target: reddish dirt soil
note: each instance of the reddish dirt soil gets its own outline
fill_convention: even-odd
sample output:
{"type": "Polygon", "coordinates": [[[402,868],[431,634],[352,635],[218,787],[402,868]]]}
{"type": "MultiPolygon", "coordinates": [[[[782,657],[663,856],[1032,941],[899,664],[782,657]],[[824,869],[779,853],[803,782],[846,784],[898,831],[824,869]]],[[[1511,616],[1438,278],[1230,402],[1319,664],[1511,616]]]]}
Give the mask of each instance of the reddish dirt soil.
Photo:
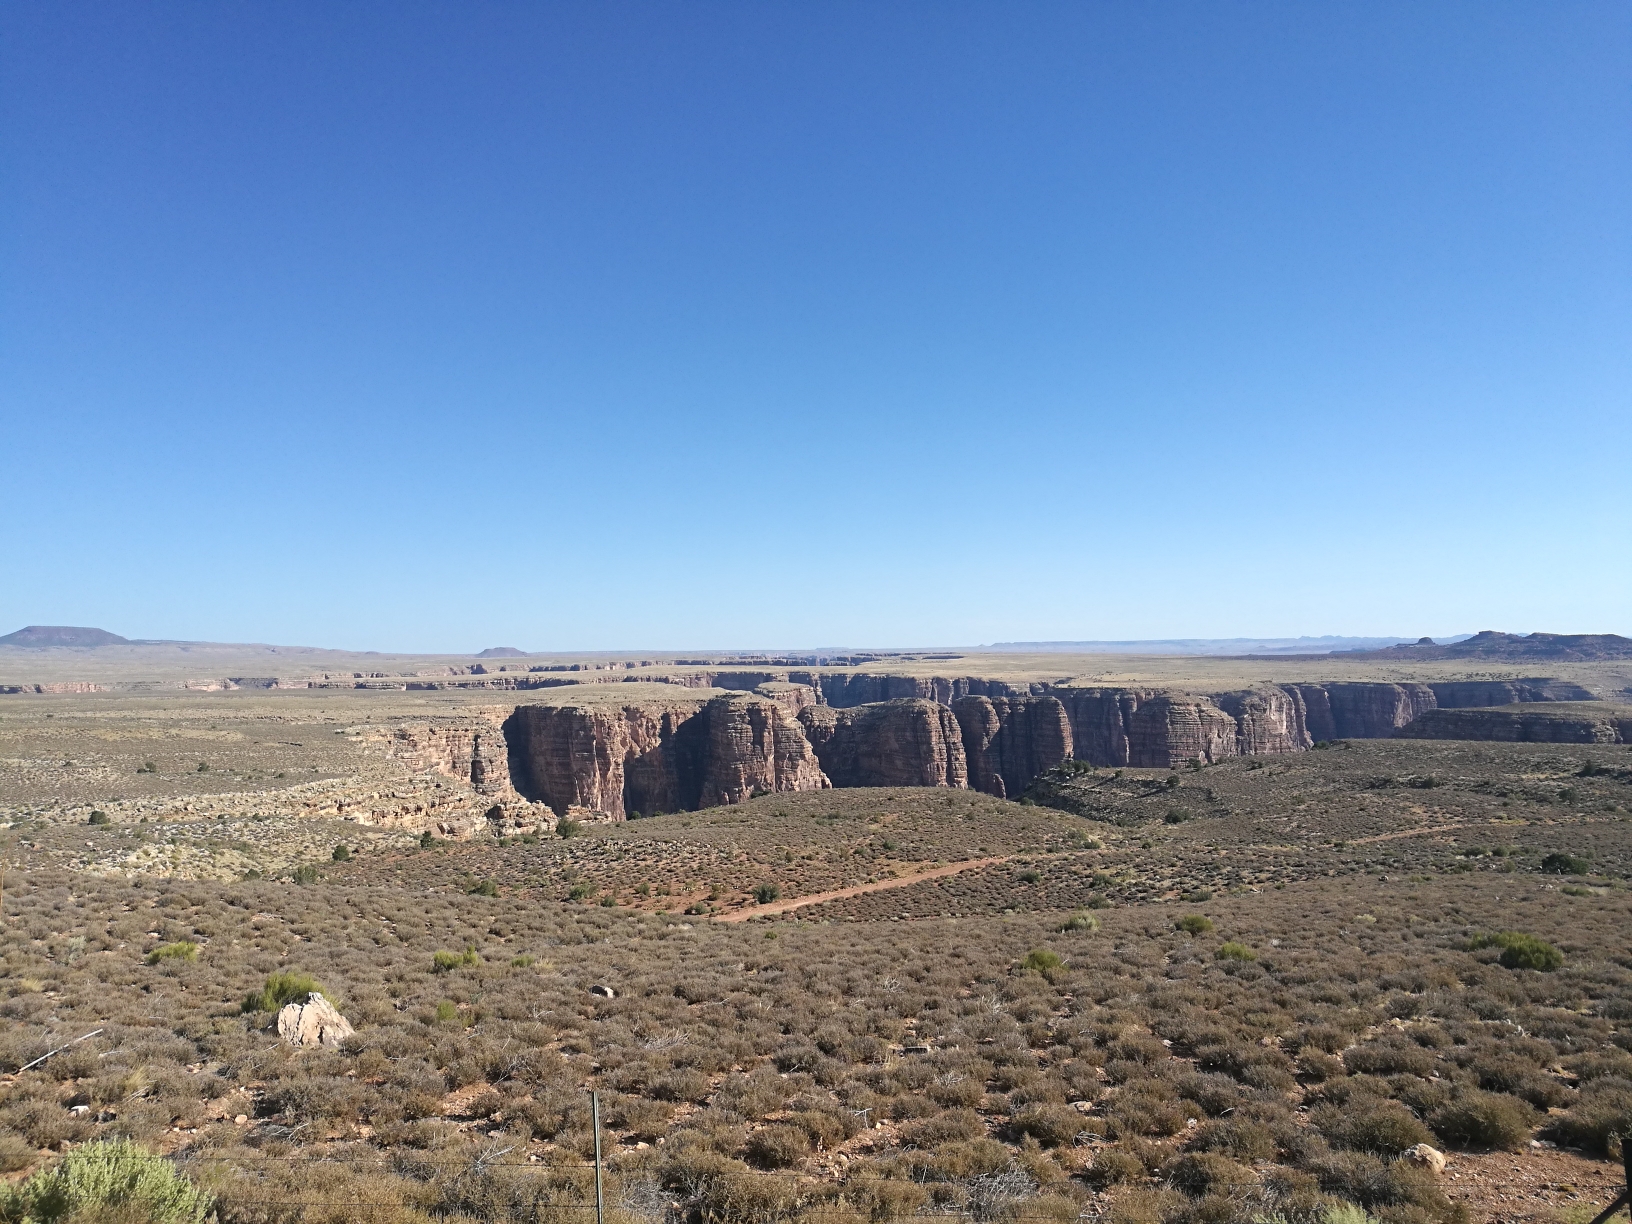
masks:
{"type": "Polygon", "coordinates": [[[802,907],[905,886],[932,879],[940,878],[1006,861],[1010,856],[996,856],[963,861],[905,876],[813,894],[744,909],[715,919],[719,922],[741,922],[755,917],[780,914],[802,907]]]}

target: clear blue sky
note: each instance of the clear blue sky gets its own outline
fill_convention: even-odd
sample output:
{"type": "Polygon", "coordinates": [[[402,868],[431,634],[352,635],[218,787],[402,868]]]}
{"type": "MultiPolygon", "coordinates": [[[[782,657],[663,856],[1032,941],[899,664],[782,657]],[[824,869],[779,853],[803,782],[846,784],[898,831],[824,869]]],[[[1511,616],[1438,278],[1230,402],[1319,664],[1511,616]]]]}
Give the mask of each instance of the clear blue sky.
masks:
{"type": "Polygon", "coordinates": [[[407,650],[955,644],[1005,640],[1549,629],[1632,633],[1632,9],[1623,3],[214,3],[7,3],[0,22],[0,633],[29,622],[95,624],[124,634],[407,650]]]}

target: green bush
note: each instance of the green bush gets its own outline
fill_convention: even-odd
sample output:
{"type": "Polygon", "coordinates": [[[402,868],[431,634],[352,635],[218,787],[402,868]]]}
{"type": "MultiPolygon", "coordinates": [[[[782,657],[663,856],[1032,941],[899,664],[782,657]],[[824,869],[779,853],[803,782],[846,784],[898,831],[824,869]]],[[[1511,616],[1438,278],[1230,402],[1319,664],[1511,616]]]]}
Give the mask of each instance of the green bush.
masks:
{"type": "Polygon", "coordinates": [[[312,993],[327,993],[321,984],[309,975],[296,970],[274,972],[268,976],[262,989],[247,996],[242,1005],[242,1012],[248,1013],[277,1011],[290,1002],[302,1002],[312,993]]]}
{"type": "Polygon", "coordinates": [[[436,840],[431,831],[427,830],[421,833],[419,844],[421,848],[427,849],[432,847],[436,844],[436,840]]]}
{"type": "Polygon", "coordinates": [[[293,882],[298,885],[307,885],[314,884],[317,880],[318,876],[316,867],[312,865],[303,865],[295,868],[293,875],[293,882]]]}
{"type": "Polygon", "coordinates": [[[110,819],[106,813],[99,810],[94,810],[89,814],[88,824],[95,826],[104,826],[110,824],[110,819]]]}
{"type": "Polygon", "coordinates": [[[561,819],[555,829],[560,838],[570,838],[580,835],[582,831],[582,826],[580,822],[570,819],[561,819]]]}
{"type": "Polygon", "coordinates": [[[1078,912],[1071,916],[1062,923],[1059,929],[1062,933],[1071,932],[1089,932],[1099,929],[1099,920],[1091,914],[1084,912],[1078,912]]]}
{"type": "Polygon", "coordinates": [[[767,904],[778,899],[780,895],[779,886],[773,882],[768,882],[757,885],[753,890],[753,896],[758,904],[767,904]]]}
{"type": "Polygon", "coordinates": [[[1060,955],[1048,949],[1038,948],[1027,953],[1020,963],[1022,969],[1040,972],[1058,969],[1064,966],[1065,962],[1060,955]]]}
{"type": "Polygon", "coordinates": [[[198,945],[191,941],[184,940],[161,945],[147,954],[146,964],[155,965],[170,961],[191,963],[197,960],[198,952],[198,945]]]}
{"type": "Polygon", "coordinates": [[[54,1224],[58,1222],[102,1220],[138,1221],[142,1224],[202,1224],[213,1204],[210,1196],[197,1188],[167,1160],[146,1151],[127,1140],[94,1141],[75,1148],[52,1168],[37,1173],[20,1186],[0,1192],[0,1218],[25,1224],[54,1224]]]}
{"type": "Polygon", "coordinates": [[[1201,915],[1185,915],[1175,925],[1177,930],[1193,935],[1209,933],[1214,929],[1214,925],[1210,919],[1201,915]]]}
{"type": "Polygon", "coordinates": [[[1494,947],[1502,949],[1499,960],[1503,966],[1512,969],[1529,969],[1545,972],[1556,970],[1564,964],[1564,956],[1556,947],[1534,936],[1521,932],[1508,931],[1477,936],[1471,943],[1471,949],[1494,947]]]}
{"type": "Polygon", "coordinates": [[[497,897],[499,893],[496,883],[490,879],[484,879],[471,885],[466,889],[467,895],[474,895],[488,897],[497,897]]]}
{"type": "Polygon", "coordinates": [[[474,966],[481,963],[482,959],[473,947],[467,947],[461,954],[445,950],[436,950],[433,955],[433,971],[439,973],[447,973],[459,968],[474,966]]]}
{"type": "Polygon", "coordinates": [[[1252,961],[1258,959],[1255,951],[1246,945],[1233,941],[1227,941],[1214,952],[1215,959],[1223,960],[1252,961]]]}
{"type": "Polygon", "coordinates": [[[346,862],[350,860],[351,856],[351,851],[346,845],[341,844],[334,847],[331,857],[332,861],[339,862],[346,862]]]}
{"type": "Polygon", "coordinates": [[[1562,852],[1556,852],[1547,854],[1542,860],[1541,869],[1544,873],[1564,875],[1585,875],[1591,872],[1591,863],[1589,859],[1562,852]]]}

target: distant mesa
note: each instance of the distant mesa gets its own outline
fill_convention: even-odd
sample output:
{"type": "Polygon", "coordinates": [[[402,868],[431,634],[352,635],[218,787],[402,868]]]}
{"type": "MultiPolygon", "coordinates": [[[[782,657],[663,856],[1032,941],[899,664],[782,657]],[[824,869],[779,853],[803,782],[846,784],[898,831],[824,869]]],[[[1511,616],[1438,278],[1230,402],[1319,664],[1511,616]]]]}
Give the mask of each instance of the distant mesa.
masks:
{"type": "Polygon", "coordinates": [[[92,648],[110,645],[131,645],[130,640],[98,628],[84,627],[31,625],[0,638],[0,645],[34,648],[67,647],[92,648]]]}
{"type": "Polygon", "coordinates": [[[1355,653],[1356,658],[1427,660],[1485,659],[1496,661],[1594,661],[1632,658],[1632,639],[1614,634],[1559,634],[1539,632],[1523,635],[1486,630],[1460,641],[1442,645],[1426,637],[1411,645],[1403,644],[1380,650],[1355,653]]]}
{"type": "Polygon", "coordinates": [[[498,646],[484,649],[474,657],[481,658],[516,658],[527,657],[527,652],[511,646],[498,646]]]}

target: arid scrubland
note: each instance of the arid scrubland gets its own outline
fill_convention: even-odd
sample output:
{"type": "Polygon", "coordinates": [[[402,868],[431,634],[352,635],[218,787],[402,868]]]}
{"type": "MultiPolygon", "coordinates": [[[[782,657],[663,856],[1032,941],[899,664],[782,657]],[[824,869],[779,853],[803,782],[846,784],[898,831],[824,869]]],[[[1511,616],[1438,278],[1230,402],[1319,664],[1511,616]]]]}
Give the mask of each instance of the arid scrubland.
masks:
{"type": "Polygon", "coordinates": [[[1385,739],[1168,770],[1059,765],[1016,801],[948,788],[829,789],[762,795],[730,807],[457,842],[427,835],[408,817],[484,801],[467,784],[393,756],[392,723],[482,715],[481,698],[457,692],[20,697],[0,706],[0,799],[6,860],[0,1013],[0,1165],[14,1184],[91,1141],[126,1137],[173,1160],[225,1221],[593,1220],[591,1089],[601,1098],[607,1211],[615,1220],[880,1221],[941,1213],[979,1220],[1325,1221],[1348,1204],[1398,1224],[1484,1219],[1586,1221],[1619,1184],[1620,1134],[1632,1121],[1632,751],[1625,745],[1385,739]],[[292,1049],[272,1027],[277,1004],[318,988],[357,1029],[338,1049],[292,1049]],[[404,818],[370,825],[346,817],[385,803],[404,818]],[[1422,1144],[1449,1155],[1442,1173],[1410,1155],[1422,1144]]]}

